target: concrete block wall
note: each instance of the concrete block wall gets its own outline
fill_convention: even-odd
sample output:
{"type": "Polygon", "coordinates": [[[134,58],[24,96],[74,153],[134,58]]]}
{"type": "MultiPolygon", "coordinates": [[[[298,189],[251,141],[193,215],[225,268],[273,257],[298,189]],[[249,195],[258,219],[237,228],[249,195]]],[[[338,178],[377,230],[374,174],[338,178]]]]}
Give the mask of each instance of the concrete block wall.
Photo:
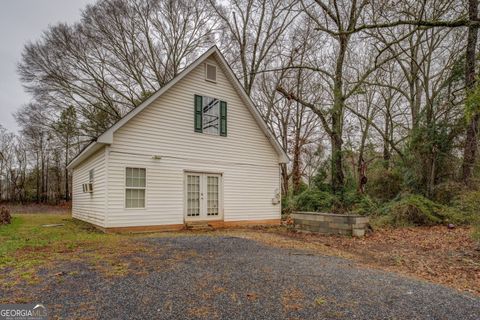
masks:
{"type": "Polygon", "coordinates": [[[362,216],[347,214],[344,215],[340,214],[325,213],[309,212],[295,212],[292,216],[296,230],[326,234],[336,234],[351,235],[359,237],[363,237],[370,218],[362,216]]]}

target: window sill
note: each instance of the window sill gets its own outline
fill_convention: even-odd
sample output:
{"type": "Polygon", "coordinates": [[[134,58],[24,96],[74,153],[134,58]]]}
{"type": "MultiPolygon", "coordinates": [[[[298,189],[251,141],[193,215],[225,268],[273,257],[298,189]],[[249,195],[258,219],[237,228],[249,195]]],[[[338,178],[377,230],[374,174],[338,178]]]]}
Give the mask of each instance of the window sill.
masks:
{"type": "Polygon", "coordinates": [[[228,135],[222,136],[224,135],[216,134],[202,132],[198,132],[194,131],[194,133],[201,135],[203,135],[211,137],[219,137],[224,138],[228,137],[228,135]]]}

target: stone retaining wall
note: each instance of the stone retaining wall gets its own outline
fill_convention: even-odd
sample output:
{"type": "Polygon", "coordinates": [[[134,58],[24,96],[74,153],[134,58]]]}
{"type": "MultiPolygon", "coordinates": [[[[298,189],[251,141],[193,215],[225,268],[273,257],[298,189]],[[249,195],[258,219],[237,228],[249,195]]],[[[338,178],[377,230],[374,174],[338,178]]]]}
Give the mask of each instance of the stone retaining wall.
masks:
{"type": "Polygon", "coordinates": [[[359,237],[364,236],[366,227],[369,221],[368,217],[361,216],[357,215],[324,213],[310,212],[297,212],[291,215],[294,221],[295,229],[302,231],[312,232],[326,234],[338,234],[351,235],[359,237]]]}

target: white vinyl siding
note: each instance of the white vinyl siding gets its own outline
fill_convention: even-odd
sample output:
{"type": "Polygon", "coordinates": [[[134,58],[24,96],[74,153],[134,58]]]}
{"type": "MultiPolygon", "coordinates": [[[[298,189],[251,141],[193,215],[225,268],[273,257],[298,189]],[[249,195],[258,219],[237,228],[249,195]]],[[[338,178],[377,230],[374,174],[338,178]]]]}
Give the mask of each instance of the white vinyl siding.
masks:
{"type": "MultiPolygon", "coordinates": [[[[222,173],[223,205],[221,215],[225,221],[280,219],[280,205],[272,205],[272,199],[279,190],[279,177],[278,155],[229,81],[221,68],[217,66],[217,83],[205,82],[205,67],[201,64],[150,105],[115,132],[109,154],[108,219],[108,227],[141,226],[184,223],[185,207],[185,172],[222,173]],[[194,110],[193,103],[195,94],[211,97],[228,102],[228,136],[194,133],[194,110]],[[147,173],[145,209],[139,211],[125,208],[125,167],[146,168],[147,173]],[[154,159],[157,154],[162,159],[154,159]]],[[[210,57],[207,62],[216,65],[216,60],[210,57]]]]}
{"type": "Polygon", "coordinates": [[[260,167],[248,165],[237,166],[233,163],[217,163],[211,164],[165,157],[160,160],[153,160],[150,156],[118,153],[112,151],[109,156],[110,169],[109,174],[109,191],[108,203],[109,209],[108,220],[111,227],[159,225],[166,224],[184,224],[185,182],[185,171],[214,172],[222,172],[224,208],[224,221],[276,219],[280,219],[280,205],[272,205],[272,200],[279,187],[279,175],[278,166],[260,167]],[[147,168],[146,209],[126,209],[124,205],[124,168],[125,164],[142,166],[147,168]]]}
{"type": "Polygon", "coordinates": [[[105,148],[101,148],[78,166],[74,168],[72,175],[72,217],[103,227],[105,226],[105,214],[106,192],[107,188],[106,181],[106,173],[105,148]],[[87,194],[83,190],[83,184],[93,183],[93,192],[87,194]]]}

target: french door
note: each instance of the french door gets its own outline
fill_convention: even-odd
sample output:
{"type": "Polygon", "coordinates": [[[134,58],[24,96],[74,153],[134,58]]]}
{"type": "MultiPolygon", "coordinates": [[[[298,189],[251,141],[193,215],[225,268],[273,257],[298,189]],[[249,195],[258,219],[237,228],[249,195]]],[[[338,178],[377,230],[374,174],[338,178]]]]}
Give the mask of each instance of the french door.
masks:
{"type": "Polygon", "coordinates": [[[220,174],[200,173],[187,172],[185,175],[185,221],[206,220],[221,220],[223,212],[222,193],[222,180],[220,174]]]}

